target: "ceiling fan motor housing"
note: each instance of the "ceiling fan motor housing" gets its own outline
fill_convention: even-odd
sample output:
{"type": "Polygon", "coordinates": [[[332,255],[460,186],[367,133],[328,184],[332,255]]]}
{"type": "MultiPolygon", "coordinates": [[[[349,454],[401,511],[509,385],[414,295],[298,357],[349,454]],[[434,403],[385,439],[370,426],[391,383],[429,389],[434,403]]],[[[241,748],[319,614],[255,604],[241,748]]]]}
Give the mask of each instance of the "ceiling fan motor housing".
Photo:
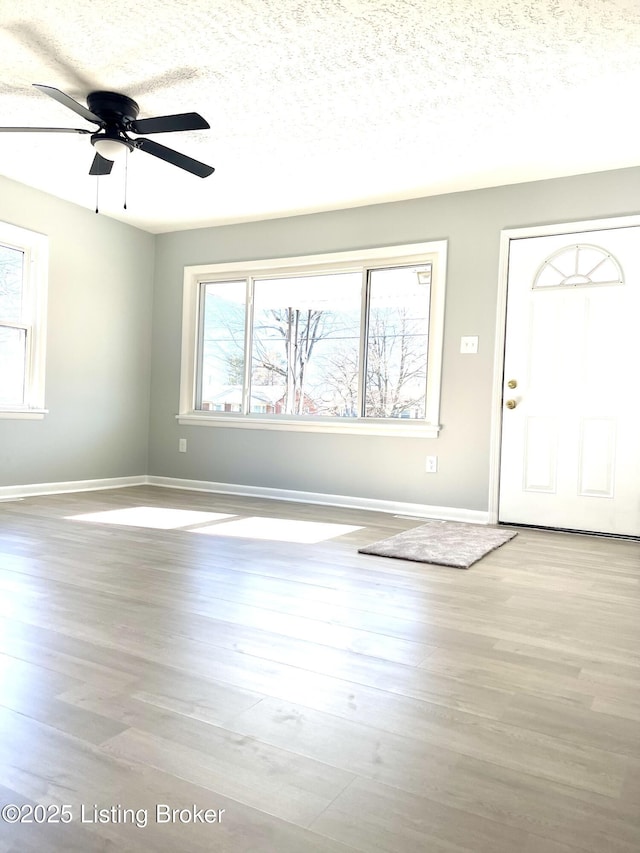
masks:
{"type": "Polygon", "coordinates": [[[128,123],[136,119],[139,112],[139,106],[134,100],[122,94],[104,91],[98,91],[87,94],[87,107],[107,125],[121,125],[125,130],[128,123]]]}
{"type": "Polygon", "coordinates": [[[116,93],[103,91],[91,92],[87,97],[87,106],[103,123],[99,131],[91,135],[91,142],[103,158],[110,160],[119,159],[127,148],[131,152],[134,148],[134,144],[126,135],[130,123],[135,120],[139,112],[138,104],[129,97],[116,93]]]}

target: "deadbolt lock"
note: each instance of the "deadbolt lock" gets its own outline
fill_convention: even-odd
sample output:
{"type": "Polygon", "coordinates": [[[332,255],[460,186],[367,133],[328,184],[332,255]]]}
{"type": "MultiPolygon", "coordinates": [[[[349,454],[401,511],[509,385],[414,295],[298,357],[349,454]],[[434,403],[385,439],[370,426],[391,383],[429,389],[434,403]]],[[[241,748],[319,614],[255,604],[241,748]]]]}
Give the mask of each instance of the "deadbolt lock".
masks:
{"type": "Polygon", "coordinates": [[[506,401],[506,407],[511,410],[516,408],[517,404],[516,400],[512,399],[510,399],[506,401]]]}
{"type": "Polygon", "coordinates": [[[515,389],[517,386],[517,381],[514,379],[510,379],[507,384],[510,389],[515,389]]]}

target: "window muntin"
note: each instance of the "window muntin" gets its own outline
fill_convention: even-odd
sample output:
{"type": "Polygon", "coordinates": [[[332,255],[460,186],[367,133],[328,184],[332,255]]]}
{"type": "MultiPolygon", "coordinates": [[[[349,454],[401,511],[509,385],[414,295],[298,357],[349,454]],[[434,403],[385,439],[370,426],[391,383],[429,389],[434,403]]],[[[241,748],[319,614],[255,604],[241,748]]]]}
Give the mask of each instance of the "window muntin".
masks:
{"type": "Polygon", "coordinates": [[[435,437],[439,434],[439,408],[444,322],[447,241],[302,257],[185,267],[183,299],[183,324],[179,422],[184,425],[231,426],[235,428],[288,429],[304,431],[435,437]],[[373,393],[372,349],[376,316],[393,309],[395,328],[389,325],[383,338],[378,330],[377,343],[399,353],[398,359],[387,358],[388,382],[395,382],[395,403],[382,410],[373,393]],[[221,335],[218,320],[205,322],[206,305],[218,285],[235,287],[234,305],[245,305],[243,362],[238,344],[243,330],[239,319],[221,335]],[[226,399],[210,400],[203,346],[208,337],[219,349],[222,342],[233,341],[234,364],[229,352],[223,353],[218,389],[226,399]],[[420,311],[389,303],[400,289],[399,273],[413,281],[404,295],[423,300],[420,311]],[[406,365],[408,341],[423,343],[422,362],[409,371],[406,365]],[[300,395],[300,357],[304,363],[303,390],[300,395]],[[420,296],[411,290],[420,272],[420,296]],[[314,333],[314,320],[324,324],[314,333]],[[305,349],[308,331],[312,349],[305,349]],[[371,346],[366,335],[371,325],[371,346]],[[207,337],[206,329],[219,331],[207,337]],[[405,362],[401,358],[403,338],[405,362]],[[396,275],[396,283],[386,281],[396,275]]]}
{"type": "Polygon", "coordinates": [[[622,269],[616,258],[606,250],[596,245],[584,244],[573,244],[559,249],[551,254],[544,262],[535,275],[532,286],[535,289],[562,287],[573,287],[583,285],[619,285],[624,283],[622,269]]]}
{"type": "Polygon", "coordinates": [[[46,237],[0,221],[0,416],[41,416],[44,403],[44,363],[46,284],[46,237]]]}

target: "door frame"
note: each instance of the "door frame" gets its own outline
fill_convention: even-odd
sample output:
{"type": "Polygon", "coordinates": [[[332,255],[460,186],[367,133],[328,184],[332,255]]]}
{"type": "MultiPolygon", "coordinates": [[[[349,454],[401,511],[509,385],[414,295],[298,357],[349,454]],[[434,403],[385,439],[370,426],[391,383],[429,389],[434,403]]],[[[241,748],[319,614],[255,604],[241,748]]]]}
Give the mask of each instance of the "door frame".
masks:
{"type": "Polygon", "coordinates": [[[500,239],[494,355],[491,426],[490,430],[488,524],[497,524],[499,512],[499,493],[501,462],[502,423],[504,414],[502,405],[503,391],[506,335],[508,274],[510,240],[531,237],[551,236],[601,230],[610,228],[640,226],[640,215],[629,215],[592,220],[504,229],[500,233],[500,239]]]}

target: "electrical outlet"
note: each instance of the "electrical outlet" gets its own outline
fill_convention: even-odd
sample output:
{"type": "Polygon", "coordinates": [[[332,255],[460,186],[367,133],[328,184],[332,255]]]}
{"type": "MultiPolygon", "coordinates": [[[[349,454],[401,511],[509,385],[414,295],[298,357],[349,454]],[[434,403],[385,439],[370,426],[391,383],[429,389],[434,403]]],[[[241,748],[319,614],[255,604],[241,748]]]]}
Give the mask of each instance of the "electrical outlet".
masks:
{"type": "Polygon", "coordinates": [[[179,438],[179,452],[183,453],[187,452],[187,440],[183,438],[179,438]]]}
{"type": "Polygon", "coordinates": [[[463,354],[477,354],[478,350],[478,336],[461,336],[460,352],[463,354]]]}
{"type": "Polygon", "coordinates": [[[427,456],[425,462],[425,473],[437,473],[437,456],[427,456]]]}

